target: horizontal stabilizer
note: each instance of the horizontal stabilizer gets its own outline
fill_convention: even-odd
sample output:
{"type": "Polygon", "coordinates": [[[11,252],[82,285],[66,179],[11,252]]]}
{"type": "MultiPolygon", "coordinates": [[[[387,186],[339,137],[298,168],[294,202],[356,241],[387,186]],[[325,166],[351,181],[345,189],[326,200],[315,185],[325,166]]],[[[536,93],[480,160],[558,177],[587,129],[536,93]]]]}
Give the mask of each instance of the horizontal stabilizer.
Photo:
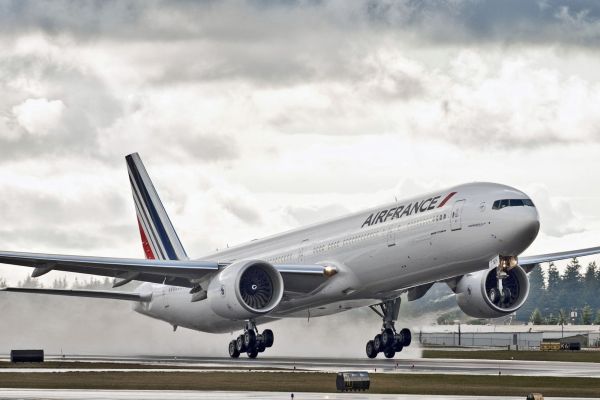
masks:
{"type": "Polygon", "coordinates": [[[97,298],[121,300],[144,302],[150,301],[152,296],[151,294],[143,294],[127,292],[92,290],[74,290],[52,289],[30,288],[25,288],[8,287],[0,289],[0,291],[39,294],[59,295],[66,296],[97,298]]]}

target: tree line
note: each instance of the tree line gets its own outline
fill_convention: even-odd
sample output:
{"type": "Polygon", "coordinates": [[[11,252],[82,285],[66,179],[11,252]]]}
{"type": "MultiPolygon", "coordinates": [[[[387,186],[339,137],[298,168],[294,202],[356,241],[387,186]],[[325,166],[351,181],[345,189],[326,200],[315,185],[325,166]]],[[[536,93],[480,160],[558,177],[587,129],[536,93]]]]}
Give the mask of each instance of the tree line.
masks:
{"type": "Polygon", "coordinates": [[[517,313],[517,320],[527,321],[537,324],[600,324],[600,271],[595,261],[589,263],[585,269],[579,262],[577,258],[573,258],[566,267],[562,275],[552,262],[547,266],[534,268],[529,275],[530,289],[529,296],[525,304],[517,313]]]}

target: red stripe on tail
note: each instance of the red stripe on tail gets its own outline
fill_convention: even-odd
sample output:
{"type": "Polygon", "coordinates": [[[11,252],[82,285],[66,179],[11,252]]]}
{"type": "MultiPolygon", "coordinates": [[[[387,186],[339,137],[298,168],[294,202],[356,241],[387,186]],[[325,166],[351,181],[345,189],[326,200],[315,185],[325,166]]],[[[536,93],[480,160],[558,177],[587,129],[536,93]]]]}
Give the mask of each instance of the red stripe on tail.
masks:
{"type": "Polygon", "coordinates": [[[148,240],[140,222],[138,217],[138,224],[143,248],[147,259],[155,259],[155,257],[153,253],[148,240]]]}
{"type": "Polygon", "coordinates": [[[452,193],[448,194],[440,204],[438,207],[439,208],[444,206],[448,200],[454,196],[457,192],[450,192],[452,193]]]}

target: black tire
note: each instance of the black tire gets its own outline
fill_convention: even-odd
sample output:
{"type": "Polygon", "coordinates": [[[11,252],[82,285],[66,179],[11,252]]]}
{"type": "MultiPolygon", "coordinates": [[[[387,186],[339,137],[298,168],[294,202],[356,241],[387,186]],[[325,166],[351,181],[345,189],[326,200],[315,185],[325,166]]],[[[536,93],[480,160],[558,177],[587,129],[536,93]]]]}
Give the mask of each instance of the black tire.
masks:
{"type": "Polygon", "coordinates": [[[491,288],[488,293],[488,296],[490,300],[492,303],[497,305],[500,301],[501,295],[498,289],[496,288],[491,288]]]}
{"type": "Polygon", "coordinates": [[[384,348],[380,334],[379,334],[375,336],[373,340],[374,346],[375,351],[378,353],[383,351],[384,349],[384,348]]]}
{"type": "Polygon", "coordinates": [[[392,348],[395,352],[401,352],[403,348],[402,343],[402,341],[398,339],[396,339],[392,348]]]}
{"type": "Polygon", "coordinates": [[[231,358],[238,358],[240,354],[240,353],[237,348],[237,340],[231,340],[229,344],[229,354],[231,358]]]}
{"type": "Polygon", "coordinates": [[[237,339],[236,340],[236,347],[238,351],[240,354],[244,352],[246,352],[246,347],[244,341],[244,339],[242,335],[239,335],[237,339]]]}
{"type": "Polygon", "coordinates": [[[403,341],[402,344],[403,347],[406,347],[410,345],[412,340],[412,335],[410,330],[406,328],[405,328],[401,330],[400,333],[402,336],[403,341]]]}
{"type": "Polygon", "coordinates": [[[386,349],[384,352],[385,357],[389,359],[394,357],[395,355],[395,351],[392,349],[386,349]]]}
{"type": "Polygon", "coordinates": [[[247,356],[252,359],[254,359],[256,358],[258,354],[258,350],[254,347],[248,350],[247,351],[247,356]]]}
{"type": "Polygon", "coordinates": [[[254,347],[255,347],[256,341],[256,336],[255,332],[251,330],[247,330],[244,334],[244,343],[246,347],[246,349],[250,349],[254,347]]]}
{"type": "Polygon", "coordinates": [[[373,340],[371,340],[367,342],[366,347],[366,353],[368,357],[372,359],[377,357],[377,351],[375,351],[374,344],[373,340]]]}
{"type": "Polygon", "coordinates": [[[502,293],[501,303],[509,303],[512,297],[512,294],[509,288],[503,288],[502,293]]]}
{"type": "Polygon", "coordinates": [[[381,336],[381,340],[384,348],[388,349],[392,347],[394,343],[394,339],[395,339],[393,330],[389,328],[387,328],[382,332],[381,336]]]}
{"type": "Polygon", "coordinates": [[[265,345],[267,348],[272,347],[272,346],[274,342],[274,335],[271,329],[265,329],[262,333],[265,345]]]}
{"type": "Polygon", "coordinates": [[[264,341],[260,340],[258,342],[257,340],[256,347],[257,351],[260,353],[264,352],[266,348],[264,341]]]}

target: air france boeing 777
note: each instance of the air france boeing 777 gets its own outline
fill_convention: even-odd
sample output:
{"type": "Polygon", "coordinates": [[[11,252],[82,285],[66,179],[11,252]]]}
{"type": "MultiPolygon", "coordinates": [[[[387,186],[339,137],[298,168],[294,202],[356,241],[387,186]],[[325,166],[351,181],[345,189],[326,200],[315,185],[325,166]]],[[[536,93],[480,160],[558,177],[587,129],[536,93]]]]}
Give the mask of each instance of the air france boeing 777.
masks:
{"type": "Polygon", "coordinates": [[[126,157],[142,244],[146,259],[111,258],[14,252],[0,252],[0,263],[33,267],[32,277],[38,277],[55,270],[113,277],[115,288],[132,281],[142,281],[135,292],[14,288],[2,289],[6,291],[117,299],[132,301],[136,312],[179,326],[206,332],[219,333],[241,330],[241,334],[229,343],[229,355],[236,359],[242,352],[252,359],[273,345],[274,335],[270,328],[261,331],[256,327],[281,318],[316,317],[368,306],[382,318],[381,330],[366,345],[366,355],[372,359],[381,352],[389,359],[411,343],[411,332],[408,328],[396,329],[402,294],[407,292],[408,302],[422,297],[435,282],[446,282],[454,292],[458,305],[467,314],[474,317],[491,318],[513,313],[525,303],[529,290],[528,273],[540,263],[600,253],[600,247],[534,256],[518,257],[536,238],[540,225],[535,205],[525,193],[508,186],[490,183],[470,183],[399,201],[324,222],[254,241],[195,259],[189,258],[181,243],[138,154],[134,153],[126,157]]]}

